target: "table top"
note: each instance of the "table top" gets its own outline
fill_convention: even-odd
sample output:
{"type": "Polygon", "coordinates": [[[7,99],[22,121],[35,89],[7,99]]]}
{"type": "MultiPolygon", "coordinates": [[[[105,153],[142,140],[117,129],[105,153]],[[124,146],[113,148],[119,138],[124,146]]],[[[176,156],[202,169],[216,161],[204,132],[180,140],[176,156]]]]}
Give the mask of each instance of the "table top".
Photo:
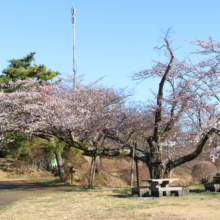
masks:
{"type": "Polygon", "coordinates": [[[147,181],[148,183],[155,184],[161,184],[168,183],[168,184],[178,180],[180,179],[174,178],[165,178],[163,179],[151,179],[141,180],[143,181],[147,181]]]}

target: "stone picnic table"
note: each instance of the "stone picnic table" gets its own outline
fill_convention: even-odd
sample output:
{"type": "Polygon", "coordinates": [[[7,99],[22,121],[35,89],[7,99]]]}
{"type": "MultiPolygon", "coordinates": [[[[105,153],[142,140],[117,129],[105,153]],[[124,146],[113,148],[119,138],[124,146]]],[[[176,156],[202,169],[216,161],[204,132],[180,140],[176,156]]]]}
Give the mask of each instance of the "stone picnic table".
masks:
{"type": "Polygon", "coordinates": [[[163,179],[149,179],[143,180],[141,181],[145,181],[151,184],[150,187],[151,192],[151,196],[161,197],[164,196],[170,196],[172,191],[173,192],[175,193],[175,196],[182,196],[182,187],[170,187],[170,184],[175,181],[179,180],[180,179],[172,178],[165,178],[163,179]]]}
{"type": "Polygon", "coordinates": [[[180,179],[172,178],[166,178],[162,179],[147,179],[141,180],[150,183],[150,188],[149,186],[145,186],[134,188],[132,188],[132,196],[135,196],[137,193],[139,197],[149,197],[149,191],[151,191],[151,196],[154,197],[158,197],[169,196],[173,194],[176,196],[180,196],[187,195],[189,194],[189,190],[188,187],[184,187],[178,186],[171,187],[170,184],[175,181],[179,180],[180,179]]]}

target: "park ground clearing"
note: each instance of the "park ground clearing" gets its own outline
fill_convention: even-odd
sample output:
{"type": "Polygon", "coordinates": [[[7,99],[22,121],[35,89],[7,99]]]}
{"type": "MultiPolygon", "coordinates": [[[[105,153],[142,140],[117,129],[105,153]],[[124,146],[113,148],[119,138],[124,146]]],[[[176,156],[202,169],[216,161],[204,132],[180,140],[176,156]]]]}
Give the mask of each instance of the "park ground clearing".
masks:
{"type": "MultiPolygon", "coordinates": [[[[105,219],[133,219],[137,220],[141,219],[158,220],[215,220],[219,219],[220,207],[220,193],[204,193],[202,186],[191,186],[191,196],[187,197],[175,197],[163,198],[143,199],[130,197],[131,193],[129,188],[119,188],[97,187],[90,189],[80,186],[70,186],[66,185],[66,191],[57,191],[49,193],[45,193],[37,196],[27,198],[14,203],[0,211],[0,219],[4,220],[9,219],[24,220],[29,219],[33,220],[60,219],[75,219],[79,220],[90,219],[98,220],[105,219]]],[[[54,184],[52,186],[57,187],[56,180],[54,184]]]]}

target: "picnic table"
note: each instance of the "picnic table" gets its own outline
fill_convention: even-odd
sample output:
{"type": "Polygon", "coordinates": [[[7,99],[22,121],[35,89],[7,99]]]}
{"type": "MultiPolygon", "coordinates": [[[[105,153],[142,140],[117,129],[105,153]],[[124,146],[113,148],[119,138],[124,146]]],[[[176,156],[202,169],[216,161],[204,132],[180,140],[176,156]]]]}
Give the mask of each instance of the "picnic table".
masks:
{"type": "Polygon", "coordinates": [[[141,181],[146,181],[151,184],[150,187],[151,192],[151,196],[161,197],[164,196],[170,196],[173,192],[175,195],[176,196],[182,196],[183,194],[183,188],[181,187],[170,187],[170,184],[175,181],[179,180],[180,179],[172,178],[165,178],[163,179],[149,179],[143,180],[141,181]]]}

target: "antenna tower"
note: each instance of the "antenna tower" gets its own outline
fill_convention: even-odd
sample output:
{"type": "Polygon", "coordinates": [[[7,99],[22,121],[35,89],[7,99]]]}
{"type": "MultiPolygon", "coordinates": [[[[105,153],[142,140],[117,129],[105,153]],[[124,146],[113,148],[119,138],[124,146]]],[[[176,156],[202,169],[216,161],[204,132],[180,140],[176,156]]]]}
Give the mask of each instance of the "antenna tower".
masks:
{"type": "Polygon", "coordinates": [[[76,89],[77,77],[76,62],[75,46],[75,25],[76,21],[75,14],[75,9],[73,5],[71,11],[72,15],[72,19],[73,31],[73,78],[74,76],[73,82],[73,86],[74,90],[76,89]]]}

